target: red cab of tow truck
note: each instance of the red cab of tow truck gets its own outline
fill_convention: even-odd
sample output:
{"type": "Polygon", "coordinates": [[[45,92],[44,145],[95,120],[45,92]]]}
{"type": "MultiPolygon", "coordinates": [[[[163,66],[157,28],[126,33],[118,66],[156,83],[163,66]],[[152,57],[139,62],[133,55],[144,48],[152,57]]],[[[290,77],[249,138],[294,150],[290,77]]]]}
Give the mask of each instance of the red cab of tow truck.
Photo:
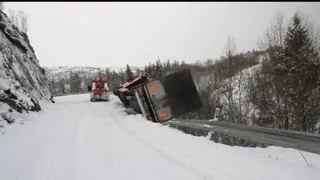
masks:
{"type": "Polygon", "coordinates": [[[91,93],[90,97],[90,101],[109,101],[110,99],[110,95],[111,91],[109,89],[108,84],[106,79],[102,77],[94,77],[96,78],[92,78],[91,82],[88,86],[88,91],[92,92],[91,93]]]}

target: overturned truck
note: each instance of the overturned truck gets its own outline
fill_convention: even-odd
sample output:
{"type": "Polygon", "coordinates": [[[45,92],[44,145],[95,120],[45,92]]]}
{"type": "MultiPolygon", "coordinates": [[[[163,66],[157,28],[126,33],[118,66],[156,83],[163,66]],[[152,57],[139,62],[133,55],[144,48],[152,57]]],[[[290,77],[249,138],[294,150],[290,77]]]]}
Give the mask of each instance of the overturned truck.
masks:
{"type": "Polygon", "coordinates": [[[185,69],[158,79],[152,80],[144,76],[141,76],[130,80],[122,85],[113,93],[119,97],[119,98],[123,103],[125,107],[134,109],[134,111],[143,115],[147,119],[154,122],[162,122],[167,121],[173,118],[197,109],[201,107],[201,102],[196,88],[190,71],[189,69],[185,69]]]}

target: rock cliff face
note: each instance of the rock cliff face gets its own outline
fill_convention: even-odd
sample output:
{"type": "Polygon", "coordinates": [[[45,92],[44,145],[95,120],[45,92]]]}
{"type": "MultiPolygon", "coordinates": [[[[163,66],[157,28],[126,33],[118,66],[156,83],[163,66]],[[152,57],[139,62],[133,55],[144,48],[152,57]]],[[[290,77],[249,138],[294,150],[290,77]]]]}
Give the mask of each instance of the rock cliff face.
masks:
{"type": "Polygon", "coordinates": [[[18,28],[12,24],[6,14],[0,11],[0,127],[7,123],[11,123],[14,122],[16,115],[28,113],[31,111],[41,111],[42,104],[50,102],[50,96],[51,96],[49,84],[46,75],[45,69],[41,67],[33,49],[26,34],[18,30],[18,28]]]}

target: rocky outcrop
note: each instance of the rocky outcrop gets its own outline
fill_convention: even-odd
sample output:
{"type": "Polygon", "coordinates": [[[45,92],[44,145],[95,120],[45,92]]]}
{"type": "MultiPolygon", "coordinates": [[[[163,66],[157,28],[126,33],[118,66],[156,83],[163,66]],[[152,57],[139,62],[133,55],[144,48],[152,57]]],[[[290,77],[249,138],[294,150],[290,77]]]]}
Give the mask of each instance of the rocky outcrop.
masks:
{"type": "Polygon", "coordinates": [[[41,67],[26,33],[19,31],[17,27],[12,24],[6,14],[0,11],[0,124],[4,122],[11,123],[15,120],[11,116],[11,114],[18,113],[27,113],[31,111],[41,111],[42,104],[52,101],[50,91],[49,82],[46,76],[45,69],[41,67]]]}

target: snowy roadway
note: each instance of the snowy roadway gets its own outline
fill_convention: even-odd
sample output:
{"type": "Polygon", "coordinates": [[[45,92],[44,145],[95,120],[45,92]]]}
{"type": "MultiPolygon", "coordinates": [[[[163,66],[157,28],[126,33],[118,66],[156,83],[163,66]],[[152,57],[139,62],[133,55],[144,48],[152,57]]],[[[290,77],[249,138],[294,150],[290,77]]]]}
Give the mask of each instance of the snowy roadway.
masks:
{"type": "Polygon", "coordinates": [[[248,148],[232,147],[208,141],[205,137],[195,137],[164,126],[146,121],[139,115],[126,115],[117,98],[112,96],[110,102],[89,102],[89,94],[55,98],[56,103],[48,106],[46,110],[37,115],[35,119],[27,121],[23,124],[16,123],[2,135],[0,135],[0,180],[109,180],[113,179],[122,180],[166,180],[170,179],[175,180],[207,179],[218,180],[285,180],[320,179],[320,155],[303,152],[307,160],[313,165],[309,168],[303,158],[297,150],[275,147],[263,148],[248,148]]]}

